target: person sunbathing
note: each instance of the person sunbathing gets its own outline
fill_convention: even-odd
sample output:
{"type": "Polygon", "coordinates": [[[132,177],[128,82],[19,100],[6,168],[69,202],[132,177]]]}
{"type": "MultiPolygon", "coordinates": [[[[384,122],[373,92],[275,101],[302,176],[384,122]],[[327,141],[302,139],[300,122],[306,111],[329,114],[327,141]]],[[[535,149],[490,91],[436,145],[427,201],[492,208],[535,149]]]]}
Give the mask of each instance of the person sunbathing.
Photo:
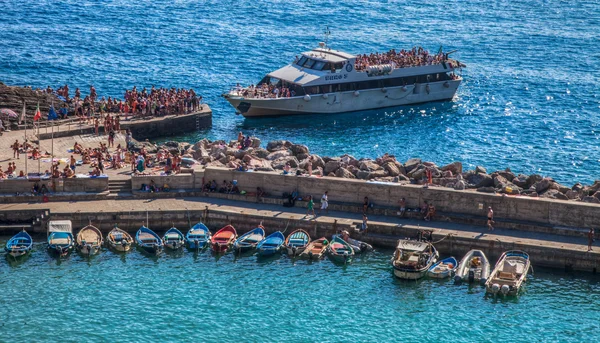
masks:
{"type": "Polygon", "coordinates": [[[75,154],[76,153],[81,154],[83,150],[83,148],[79,143],[75,142],[73,150],[75,154]]]}

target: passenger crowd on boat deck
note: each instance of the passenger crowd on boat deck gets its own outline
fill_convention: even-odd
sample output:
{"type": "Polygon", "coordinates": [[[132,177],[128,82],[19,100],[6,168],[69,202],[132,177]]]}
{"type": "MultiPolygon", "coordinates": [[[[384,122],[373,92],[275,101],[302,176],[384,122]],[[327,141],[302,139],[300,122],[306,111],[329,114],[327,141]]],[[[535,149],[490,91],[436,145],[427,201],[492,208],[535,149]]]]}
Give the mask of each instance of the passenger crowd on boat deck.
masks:
{"type": "Polygon", "coordinates": [[[295,91],[287,87],[275,87],[274,85],[270,84],[263,83],[262,85],[258,86],[253,85],[253,84],[246,88],[242,88],[238,83],[235,89],[239,95],[250,98],[286,98],[293,97],[296,95],[295,91]]]}
{"type": "Polygon", "coordinates": [[[399,68],[415,66],[420,66],[438,64],[447,60],[447,55],[442,53],[436,54],[431,54],[426,50],[421,47],[414,47],[410,50],[405,50],[403,49],[398,52],[394,49],[384,53],[375,53],[359,55],[356,57],[355,68],[358,72],[364,70],[371,66],[390,64],[395,68],[399,68]]]}

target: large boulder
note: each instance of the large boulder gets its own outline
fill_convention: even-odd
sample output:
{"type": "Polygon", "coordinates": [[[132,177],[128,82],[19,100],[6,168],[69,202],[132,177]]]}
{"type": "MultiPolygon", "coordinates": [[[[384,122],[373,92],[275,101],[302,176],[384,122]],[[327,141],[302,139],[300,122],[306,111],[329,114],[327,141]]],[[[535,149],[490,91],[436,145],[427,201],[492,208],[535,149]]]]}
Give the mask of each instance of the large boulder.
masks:
{"type": "Polygon", "coordinates": [[[545,178],[537,182],[532,186],[534,186],[537,193],[540,194],[545,191],[548,190],[552,182],[552,180],[548,178],[545,178]]]}
{"type": "Polygon", "coordinates": [[[496,189],[495,188],[490,186],[491,187],[478,187],[477,190],[478,192],[489,193],[495,193],[496,191],[496,189]]]}
{"type": "Polygon", "coordinates": [[[335,173],[336,177],[354,179],[355,177],[349,170],[342,167],[340,168],[338,168],[335,173]]]}
{"type": "Polygon", "coordinates": [[[306,145],[298,144],[292,144],[290,148],[290,149],[294,156],[298,156],[300,154],[305,154],[309,155],[310,154],[309,149],[306,145]]]}
{"type": "Polygon", "coordinates": [[[260,139],[256,137],[252,137],[251,140],[252,142],[251,147],[254,148],[259,148],[261,143],[261,141],[260,139]]]}
{"type": "Polygon", "coordinates": [[[487,174],[487,169],[482,166],[476,166],[475,173],[482,174],[487,174]]]}
{"type": "Polygon", "coordinates": [[[370,179],[386,177],[387,176],[387,172],[385,170],[381,169],[379,170],[371,171],[368,176],[367,178],[370,179]]]}
{"type": "Polygon", "coordinates": [[[356,174],[356,178],[365,180],[368,179],[370,172],[368,171],[362,170],[358,170],[356,174]]]}
{"type": "Polygon", "coordinates": [[[528,177],[527,181],[527,185],[524,187],[522,188],[528,188],[535,184],[543,179],[544,178],[540,175],[536,174],[532,174],[528,177]]]}
{"type": "Polygon", "coordinates": [[[487,174],[477,173],[468,173],[465,179],[468,183],[472,185],[476,188],[487,187],[491,187],[494,185],[494,181],[491,176],[487,174]]]}
{"type": "Polygon", "coordinates": [[[559,192],[555,194],[555,198],[559,200],[569,200],[567,196],[561,192],[559,190],[559,192]]]}
{"type": "Polygon", "coordinates": [[[389,176],[393,176],[394,177],[400,175],[401,175],[400,171],[396,164],[390,161],[387,161],[383,166],[384,170],[386,170],[387,171],[389,176]]]}
{"type": "Polygon", "coordinates": [[[515,177],[516,177],[515,174],[510,171],[511,170],[507,168],[506,170],[502,171],[498,171],[497,174],[498,174],[505,178],[507,181],[512,182],[515,177]]]}
{"type": "Polygon", "coordinates": [[[538,192],[536,193],[540,194],[540,198],[556,199],[556,195],[559,194],[563,195],[558,190],[552,189],[548,189],[548,190],[542,193],[538,192]]]}
{"type": "Polygon", "coordinates": [[[292,152],[291,151],[286,149],[287,150],[278,150],[271,153],[266,157],[267,160],[271,160],[272,161],[281,159],[286,158],[292,156],[292,152]]]}
{"type": "Polygon", "coordinates": [[[418,158],[412,158],[408,160],[404,163],[405,171],[408,173],[414,169],[422,163],[422,160],[418,158]]]}
{"type": "Polygon", "coordinates": [[[250,153],[253,155],[257,157],[265,160],[270,153],[265,149],[258,147],[260,148],[256,148],[250,153]]]}
{"type": "Polygon", "coordinates": [[[323,168],[325,167],[325,163],[324,160],[318,155],[315,154],[311,155],[312,159],[313,163],[312,161],[313,169],[319,168],[318,167],[323,168]]]}
{"type": "Polygon", "coordinates": [[[457,190],[464,190],[466,187],[465,181],[463,180],[458,180],[454,185],[454,189],[457,190]]]}
{"type": "Polygon", "coordinates": [[[493,177],[494,187],[501,189],[503,189],[508,184],[508,180],[504,177],[501,175],[496,175],[493,177]]]}
{"type": "Polygon", "coordinates": [[[441,168],[442,171],[451,171],[453,175],[462,174],[463,170],[463,167],[461,162],[456,161],[446,165],[441,168]]]}
{"type": "Polygon", "coordinates": [[[348,166],[352,166],[359,167],[360,163],[356,158],[351,155],[345,154],[341,156],[340,157],[340,161],[344,164],[348,166]]]}
{"type": "Polygon", "coordinates": [[[292,143],[288,141],[284,140],[275,140],[277,141],[272,141],[268,143],[266,148],[269,152],[273,152],[279,150],[286,150],[292,146],[292,143]]]}
{"type": "Polygon", "coordinates": [[[364,159],[366,160],[361,160],[360,163],[359,168],[362,170],[369,171],[373,171],[378,170],[383,168],[372,160],[364,159]]]}
{"type": "Polygon", "coordinates": [[[583,203],[584,202],[591,203],[600,203],[600,200],[597,198],[593,196],[586,196],[582,198],[583,203]]]}
{"type": "Polygon", "coordinates": [[[522,174],[520,174],[514,178],[513,179],[511,182],[516,185],[522,188],[528,188],[528,182],[529,176],[522,174]]]}
{"type": "Polygon", "coordinates": [[[338,168],[340,168],[341,164],[339,161],[333,160],[331,160],[326,163],[325,162],[324,170],[324,174],[327,175],[330,173],[335,173],[338,168]]]}
{"type": "Polygon", "coordinates": [[[580,192],[579,192],[572,190],[568,190],[565,194],[566,197],[570,200],[580,200],[581,196],[580,192]]]}

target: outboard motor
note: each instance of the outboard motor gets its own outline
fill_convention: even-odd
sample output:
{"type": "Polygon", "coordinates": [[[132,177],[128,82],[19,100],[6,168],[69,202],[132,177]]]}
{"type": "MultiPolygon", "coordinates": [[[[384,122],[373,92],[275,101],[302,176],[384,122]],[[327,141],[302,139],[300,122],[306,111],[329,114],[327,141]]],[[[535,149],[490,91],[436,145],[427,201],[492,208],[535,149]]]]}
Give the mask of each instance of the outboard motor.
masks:
{"type": "Polygon", "coordinates": [[[510,286],[508,285],[502,285],[501,289],[500,289],[503,295],[507,295],[510,290],[510,286]]]}
{"type": "Polygon", "coordinates": [[[473,283],[475,278],[475,271],[473,270],[469,270],[468,279],[470,283],[473,283]]]}
{"type": "Polygon", "coordinates": [[[499,284],[495,283],[492,286],[492,292],[495,296],[497,294],[500,289],[500,288],[499,284]]]}
{"type": "Polygon", "coordinates": [[[360,252],[364,252],[368,251],[368,245],[366,243],[362,242],[360,244],[360,252]]]}

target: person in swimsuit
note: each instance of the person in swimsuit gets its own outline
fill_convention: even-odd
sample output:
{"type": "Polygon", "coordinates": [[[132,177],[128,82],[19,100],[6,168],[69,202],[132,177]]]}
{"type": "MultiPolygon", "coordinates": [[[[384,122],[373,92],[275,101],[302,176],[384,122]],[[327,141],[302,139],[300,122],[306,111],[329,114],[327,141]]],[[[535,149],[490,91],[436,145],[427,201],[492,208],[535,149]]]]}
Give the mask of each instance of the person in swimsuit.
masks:
{"type": "Polygon", "coordinates": [[[592,247],[594,240],[594,229],[592,228],[591,227],[588,233],[588,251],[592,251],[592,247]]]}
{"type": "Polygon", "coordinates": [[[489,231],[493,231],[494,229],[492,225],[494,223],[493,219],[494,213],[491,207],[491,206],[488,207],[487,218],[487,223],[488,229],[489,231]]]}
{"type": "Polygon", "coordinates": [[[405,198],[401,198],[399,202],[400,208],[400,212],[399,210],[398,214],[401,218],[404,217],[406,210],[406,202],[405,198]]]}

